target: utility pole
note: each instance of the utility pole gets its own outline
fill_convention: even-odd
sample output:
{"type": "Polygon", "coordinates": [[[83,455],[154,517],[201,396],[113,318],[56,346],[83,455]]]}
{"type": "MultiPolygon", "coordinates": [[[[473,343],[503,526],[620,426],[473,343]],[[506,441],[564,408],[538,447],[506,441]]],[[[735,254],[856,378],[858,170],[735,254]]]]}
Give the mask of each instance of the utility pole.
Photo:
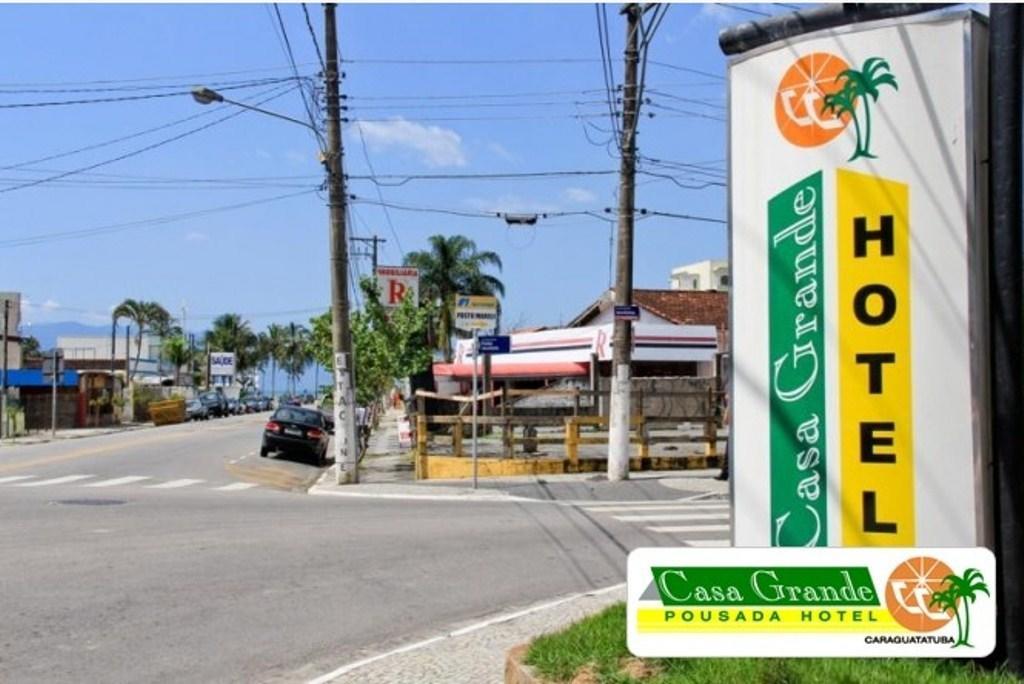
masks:
{"type": "MultiPolygon", "coordinates": [[[[375,235],[371,237],[358,237],[354,236],[349,239],[355,242],[372,243],[372,250],[370,255],[372,262],[373,275],[376,275],[378,264],[378,243],[385,243],[386,240],[375,235]]],[[[365,254],[361,254],[361,256],[365,256],[365,254]]]]}
{"type": "Polygon", "coordinates": [[[994,546],[1001,585],[997,594],[997,649],[992,659],[1017,675],[1024,674],[1024,592],[1018,581],[1024,571],[1024,495],[1020,492],[1024,470],[1020,458],[1024,448],[1024,436],[1019,429],[1024,418],[1024,329],[1022,295],[1024,288],[1024,264],[1022,260],[1024,209],[1021,197],[1024,169],[1021,147],[1024,136],[1021,112],[1024,95],[1021,78],[1024,61],[1024,10],[1017,4],[993,4],[991,12],[989,48],[989,171],[990,175],[989,278],[989,366],[991,393],[990,427],[993,471],[994,546]]]}
{"type": "Polygon", "coordinates": [[[115,351],[116,347],[117,318],[115,316],[112,321],[111,332],[110,374],[110,386],[111,392],[110,399],[113,400],[114,389],[115,385],[116,357],[115,351]]]}
{"type": "MultiPolygon", "coordinates": [[[[640,5],[632,3],[624,6],[622,11],[627,17],[622,127],[620,145],[620,180],[618,218],[618,235],[614,305],[632,305],[635,168],[635,141],[638,108],[637,85],[639,26],[643,11],[640,5]]],[[[609,413],[608,480],[628,479],[630,450],[632,320],[614,320],[614,327],[610,406],[609,413]]]]}
{"type": "Polygon", "coordinates": [[[0,440],[7,435],[7,389],[8,383],[7,379],[8,369],[8,334],[9,320],[10,300],[5,298],[4,302],[2,340],[3,347],[2,352],[2,378],[0,378],[0,440]]]}
{"type": "Polygon", "coordinates": [[[333,441],[333,450],[339,484],[358,482],[358,442],[356,434],[352,349],[349,322],[348,281],[348,259],[346,233],[346,198],[343,171],[343,153],[340,122],[340,75],[337,56],[338,50],[335,3],[325,3],[325,68],[324,72],[326,108],[327,147],[325,163],[327,167],[330,216],[332,338],[335,370],[334,389],[334,413],[336,432],[333,441]]]}

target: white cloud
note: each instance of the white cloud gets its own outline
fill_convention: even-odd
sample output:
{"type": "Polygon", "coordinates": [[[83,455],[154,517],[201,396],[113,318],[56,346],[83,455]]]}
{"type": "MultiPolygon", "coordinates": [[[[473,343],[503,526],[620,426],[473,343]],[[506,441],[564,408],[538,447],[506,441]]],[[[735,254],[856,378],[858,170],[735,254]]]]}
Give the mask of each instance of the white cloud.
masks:
{"type": "Polygon", "coordinates": [[[185,241],[190,242],[203,242],[207,241],[210,237],[206,234],[198,231],[189,231],[185,236],[185,241]]]}
{"type": "Polygon", "coordinates": [[[51,298],[44,301],[41,308],[47,311],[52,311],[60,308],[60,304],[55,300],[51,298]]]}
{"type": "Polygon", "coordinates": [[[593,192],[583,188],[571,187],[563,190],[563,195],[567,201],[579,204],[585,204],[593,202],[597,199],[597,195],[593,192]]]}
{"type": "Polygon", "coordinates": [[[468,163],[463,147],[461,136],[453,130],[434,125],[427,126],[399,117],[385,122],[365,121],[356,123],[369,145],[378,149],[399,148],[409,149],[419,153],[426,164],[436,167],[461,167],[468,163]]]}
{"type": "Polygon", "coordinates": [[[487,149],[497,156],[506,161],[512,162],[516,162],[520,161],[519,157],[511,152],[501,144],[496,142],[492,142],[487,144],[487,149]]]}
{"type": "Polygon", "coordinates": [[[495,198],[468,198],[464,200],[464,204],[478,211],[489,213],[548,213],[560,211],[560,207],[556,204],[529,199],[513,194],[502,194],[495,198]]]}

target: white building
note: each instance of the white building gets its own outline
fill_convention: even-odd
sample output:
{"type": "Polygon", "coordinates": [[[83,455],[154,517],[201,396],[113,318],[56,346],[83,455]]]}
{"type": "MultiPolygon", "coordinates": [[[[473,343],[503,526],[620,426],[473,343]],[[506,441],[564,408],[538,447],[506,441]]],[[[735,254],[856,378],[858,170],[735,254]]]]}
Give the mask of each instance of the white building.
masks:
{"type": "MultiPolygon", "coordinates": [[[[135,361],[137,352],[139,357],[137,372],[138,377],[161,375],[160,362],[160,339],[155,336],[144,335],[141,342],[141,348],[136,347],[137,342],[136,335],[132,334],[129,342],[120,329],[114,340],[114,359],[119,362],[118,367],[122,368],[126,355],[126,345],[128,349],[127,357],[131,363],[131,367],[135,369],[135,361]]],[[[111,336],[57,336],[57,346],[63,351],[65,360],[81,362],[85,361],[108,362],[111,358],[111,336]]],[[[85,367],[81,363],[72,365],[85,367]]]]}
{"type": "Polygon", "coordinates": [[[672,270],[670,278],[670,289],[675,290],[682,290],[705,291],[711,290],[728,291],[730,286],[729,265],[727,260],[707,260],[691,264],[677,267],[672,270]]]}

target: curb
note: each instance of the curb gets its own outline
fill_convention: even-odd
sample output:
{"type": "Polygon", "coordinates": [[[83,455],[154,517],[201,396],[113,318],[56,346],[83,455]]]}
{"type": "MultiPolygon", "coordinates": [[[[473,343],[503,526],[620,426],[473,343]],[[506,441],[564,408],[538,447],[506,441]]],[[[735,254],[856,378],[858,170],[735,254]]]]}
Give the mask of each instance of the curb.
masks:
{"type": "Polygon", "coordinates": [[[110,430],[98,433],[71,435],[60,437],[41,437],[37,438],[29,437],[16,437],[0,441],[0,447],[34,446],[35,445],[46,444],[113,435],[153,428],[153,424],[140,424],[123,427],[115,430],[110,430]]]}
{"type": "Polygon", "coordinates": [[[530,644],[526,643],[514,647],[507,651],[504,678],[504,684],[555,684],[549,680],[541,678],[530,666],[526,665],[523,661],[529,649],[530,644]]]}

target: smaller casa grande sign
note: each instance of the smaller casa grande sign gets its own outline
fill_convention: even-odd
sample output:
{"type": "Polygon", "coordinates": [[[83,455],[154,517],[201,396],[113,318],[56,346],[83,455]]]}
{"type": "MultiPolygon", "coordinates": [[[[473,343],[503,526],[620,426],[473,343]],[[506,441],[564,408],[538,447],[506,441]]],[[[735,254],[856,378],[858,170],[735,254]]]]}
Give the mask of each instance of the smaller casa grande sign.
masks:
{"type": "Polygon", "coordinates": [[[628,648],[639,657],[947,657],[982,658],[995,648],[995,558],[985,548],[763,549],[742,548],[726,549],[646,548],[632,551],[628,560],[628,648]]]}

